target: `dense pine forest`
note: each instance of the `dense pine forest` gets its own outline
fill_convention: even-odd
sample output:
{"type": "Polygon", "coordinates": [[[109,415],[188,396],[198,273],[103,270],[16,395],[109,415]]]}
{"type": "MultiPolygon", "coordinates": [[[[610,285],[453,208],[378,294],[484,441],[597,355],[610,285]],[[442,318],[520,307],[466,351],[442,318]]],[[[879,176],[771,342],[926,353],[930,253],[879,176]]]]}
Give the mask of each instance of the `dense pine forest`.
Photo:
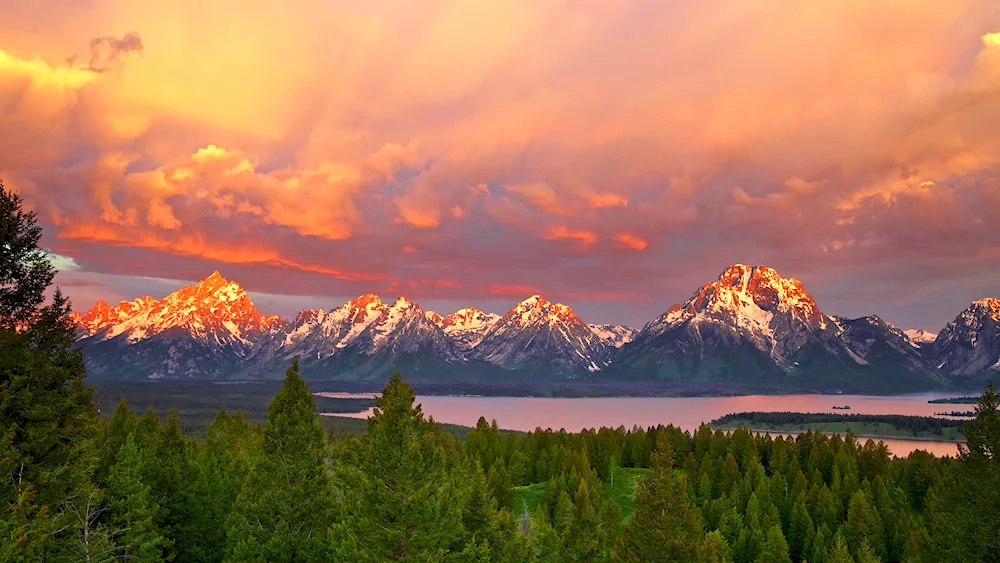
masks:
{"type": "Polygon", "coordinates": [[[45,300],[55,272],[38,244],[42,233],[15,194],[0,189],[0,490],[6,509],[0,516],[0,558],[4,561],[448,561],[811,562],[816,563],[996,561],[1000,559],[1000,421],[997,391],[989,385],[964,430],[967,441],[957,458],[938,458],[919,450],[904,459],[893,458],[883,444],[809,431],[792,439],[702,427],[692,433],[673,427],[600,429],[574,434],[544,430],[527,433],[506,433],[484,420],[460,438],[423,415],[410,386],[397,373],[386,385],[362,434],[326,432],[317,417],[315,399],[292,363],[261,424],[251,422],[241,413],[219,412],[202,437],[183,433],[184,422],[175,410],[161,417],[150,408],[140,417],[124,403],[103,423],[84,384],[83,357],[75,348],[68,303],[58,292],[45,300]]]}

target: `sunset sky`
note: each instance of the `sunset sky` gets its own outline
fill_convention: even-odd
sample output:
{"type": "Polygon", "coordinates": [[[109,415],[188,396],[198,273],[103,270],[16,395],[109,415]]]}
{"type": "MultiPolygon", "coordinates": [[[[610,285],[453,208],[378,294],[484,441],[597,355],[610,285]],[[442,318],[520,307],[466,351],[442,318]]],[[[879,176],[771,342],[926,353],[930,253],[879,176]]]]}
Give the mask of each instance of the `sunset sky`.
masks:
{"type": "Polygon", "coordinates": [[[499,313],[534,292],[571,305],[586,321],[644,324],[734,263],[766,264],[803,281],[825,313],[854,316],[875,313],[905,328],[938,329],[976,298],[1000,295],[1000,3],[995,0],[635,0],[345,0],[171,0],[45,0],[0,0],[0,179],[23,195],[46,229],[45,243],[64,270],[56,280],[83,310],[101,296],[110,302],[169,291],[218,270],[247,288],[263,311],[288,315],[305,306],[332,308],[361,293],[408,297],[443,314],[470,304],[499,313]]]}

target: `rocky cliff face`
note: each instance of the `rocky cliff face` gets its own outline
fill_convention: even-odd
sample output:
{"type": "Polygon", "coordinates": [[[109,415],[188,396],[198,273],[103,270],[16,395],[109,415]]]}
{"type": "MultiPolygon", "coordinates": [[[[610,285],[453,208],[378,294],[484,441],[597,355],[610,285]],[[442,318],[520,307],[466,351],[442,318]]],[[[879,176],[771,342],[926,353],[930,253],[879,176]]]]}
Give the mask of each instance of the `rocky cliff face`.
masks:
{"type": "Polygon", "coordinates": [[[962,378],[981,374],[1000,373],[1000,299],[988,298],[975,301],[940,332],[934,342],[931,356],[937,368],[948,374],[962,378]]]}

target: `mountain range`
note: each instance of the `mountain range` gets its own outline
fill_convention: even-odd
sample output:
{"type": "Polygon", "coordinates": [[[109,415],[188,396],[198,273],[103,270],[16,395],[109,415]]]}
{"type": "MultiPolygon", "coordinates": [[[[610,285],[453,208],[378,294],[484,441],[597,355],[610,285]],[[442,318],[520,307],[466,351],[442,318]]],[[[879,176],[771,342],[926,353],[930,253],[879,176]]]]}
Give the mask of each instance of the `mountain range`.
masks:
{"type": "Polygon", "coordinates": [[[975,385],[985,376],[1000,372],[1000,299],[978,299],[936,335],[920,330],[903,331],[875,315],[853,319],[824,314],[799,280],[780,276],[773,268],[737,264],[638,330],[626,326],[586,324],[570,307],[533,294],[501,316],[468,307],[443,316],[402,296],[390,305],[373,294],[362,295],[333,310],[308,309],[289,320],[260,313],[242,287],[215,272],[197,284],[181,289],[160,300],[148,296],[111,306],[101,300],[87,313],[73,315],[90,376],[96,379],[278,379],[292,359],[298,359],[306,376],[315,380],[380,380],[399,370],[409,378],[431,381],[657,381],[755,385],[789,390],[918,391],[975,385]]]}

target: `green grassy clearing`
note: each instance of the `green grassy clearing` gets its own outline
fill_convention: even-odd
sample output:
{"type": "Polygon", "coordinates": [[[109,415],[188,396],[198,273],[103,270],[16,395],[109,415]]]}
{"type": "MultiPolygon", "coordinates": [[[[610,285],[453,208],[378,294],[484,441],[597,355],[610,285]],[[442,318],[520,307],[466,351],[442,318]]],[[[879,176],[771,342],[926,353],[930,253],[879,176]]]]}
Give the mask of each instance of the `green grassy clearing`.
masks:
{"type": "MultiPolygon", "coordinates": [[[[648,469],[617,467],[614,472],[613,487],[611,482],[602,483],[604,495],[615,501],[618,505],[624,519],[628,521],[635,509],[634,498],[637,480],[648,469]]],[[[516,514],[520,515],[526,512],[532,515],[536,514],[540,503],[540,498],[546,487],[546,483],[536,483],[527,486],[515,487],[515,498],[514,505],[516,514]]]]}

